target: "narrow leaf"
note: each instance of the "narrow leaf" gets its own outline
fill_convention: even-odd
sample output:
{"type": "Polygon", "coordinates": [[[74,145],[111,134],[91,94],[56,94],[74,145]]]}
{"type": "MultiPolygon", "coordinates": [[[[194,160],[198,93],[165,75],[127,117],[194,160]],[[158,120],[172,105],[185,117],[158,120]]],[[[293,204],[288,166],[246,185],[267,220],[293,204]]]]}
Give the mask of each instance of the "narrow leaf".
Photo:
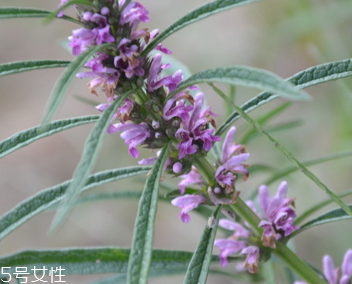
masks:
{"type": "MultiPolygon", "coordinates": [[[[291,102],[287,102],[283,104],[270,111],[270,112],[264,115],[257,119],[257,121],[259,124],[263,126],[271,120],[271,119],[275,117],[289,107],[292,103],[291,102]]],[[[240,144],[247,145],[247,144],[253,137],[258,132],[253,128],[246,133],[242,139],[241,138],[240,144]]]]}
{"type": "Polygon", "coordinates": [[[51,13],[50,11],[40,10],[38,9],[26,8],[6,7],[2,8],[0,8],[0,19],[17,18],[22,18],[41,17],[45,17],[51,13]]]}
{"type": "MultiPolygon", "coordinates": [[[[30,8],[24,8],[10,7],[6,7],[4,8],[0,8],[0,19],[19,18],[44,18],[48,16],[53,12],[49,11],[30,8]]],[[[81,23],[75,19],[71,17],[65,16],[62,17],[58,19],[63,19],[68,20],[72,22],[77,23],[81,23]]]]}
{"type": "MultiPolygon", "coordinates": [[[[128,249],[104,247],[102,248],[63,249],[61,250],[31,250],[21,252],[0,258],[0,267],[11,267],[5,271],[11,273],[15,272],[16,267],[26,267],[28,272],[32,274],[34,266],[39,267],[56,267],[61,266],[64,270],[63,275],[76,274],[80,274],[117,273],[126,273],[130,250],[128,249]]],[[[156,271],[186,269],[192,254],[191,252],[180,251],[154,250],[151,257],[151,270],[156,271]]],[[[0,278],[2,276],[0,270],[0,278]]]]}
{"type": "Polygon", "coordinates": [[[329,195],[331,199],[343,209],[347,214],[352,216],[352,211],[336,194],[329,190],[325,184],[321,182],[319,178],[313,174],[310,170],[298,161],[287,149],[271,136],[254,120],[248,115],[239,107],[233,104],[234,107],[239,114],[259,132],[263,135],[268,138],[283,155],[296,167],[300,170],[319,187],[329,195]]]}
{"type": "Polygon", "coordinates": [[[309,95],[296,89],[293,84],[283,80],[275,74],[261,69],[244,66],[233,66],[235,67],[220,68],[205,70],[194,75],[179,84],[176,90],[169,94],[170,98],[187,87],[201,83],[210,83],[215,82],[232,84],[262,89],[273,92],[285,97],[292,99],[305,99],[309,98],[309,95]]]}
{"type": "Polygon", "coordinates": [[[81,159],[73,175],[72,181],[68,188],[55,216],[52,224],[52,228],[57,227],[61,222],[68,212],[74,200],[75,196],[79,193],[86,182],[89,174],[94,165],[96,159],[104,136],[106,132],[111,119],[116,110],[124,101],[128,96],[134,92],[134,90],[131,90],[119,96],[111,105],[101,116],[86,141],[81,159]]]}
{"type": "Polygon", "coordinates": [[[211,262],[213,246],[218,224],[218,220],[220,216],[221,210],[221,204],[215,210],[210,218],[211,221],[209,221],[204,231],[200,241],[188,267],[186,275],[183,284],[193,284],[195,283],[200,284],[205,284],[207,279],[210,262],[211,262]],[[212,222],[211,226],[209,226],[209,222],[212,222]]]}
{"type": "MultiPolygon", "coordinates": [[[[320,225],[328,223],[333,222],[344,220],[351,219],[352,217],[349,213],[348,215],[345,210],[341,208],[337,208],[337,209],[332,210],[320,216],[309,221],[300,227],[300,229],[293,232],[291,237],[291,235],[290,234],[290,238],[295,236],[300,233],[310,228],[320,225]]],[[[352,210],[352,205],[347,206],[352,210]]]]}
{"type": "Polygon", "coordinates": [[[39,126],[17,133],[10,137],[0,142],[0,158],[5,156],[16,150],[28,145],[40,139],[54,134],[64,130],[89,123],[96,122],[100,116],[84,116],[86,117],[81,117],[62,120],[58,120],[48,124],[44,131],[42,131],[42,127],[39,126]]]}
{"type": "Polygon", "coordinates": [[[146,55],[159,43],[165,40],[167,37],[181,29],[193,23],[201,20],[210,16],[229,9],[246,4],[258,1],[259,0],[218,0],[206,4],[190,12],[170,26],[164,31],[157,36],[146,48],[142,54],[142,57],[146,55]]]}
{"type": "MultiPolygon", "coordinates": [[[[305,166],[310,166],[318,164],[325,162],[331,161],[342,158],[352,156],[352,151],[348,151],[346,152],[342,152],[329,155],[312,160],[301,163],[305,166]]],[[[301,170],[295,166],[292,166],[277,172],[277,173],[261,184],[264,184],[269,185],[280,179],[292,173],[301,170]]]]}
{"type": "MultiPolygon", "coordinates": [[[[333,62],[315,66],[302,71],[287,79],[288,81],[297,86],[298,89],[303,89],[315,85],[333,80],[351,76],[352,74],[352,59],[348,59],[346,60],[333,62]]],[[[276,93],[262,92],[257,96],[247,102],[241,106],[242,110],[248,113],[262,105],[267,103],[279,97],[276,93]]],[[[240,116],[237,111],[233,112],[219,128],[216,133],[216,135],[222,135],[240,116]]]]}
{"type": "Polygon", "coordinates": [[[49,99],[45,114],[43,121],[44,125],[48,123],[51,119],[55,113],[61,102],[66,91],[72,80],[81,67],[89,60],[89,58],[97,52],[102,50],[111,44],[102,44],[104,45],[95,46],[89,49],[82,53],[69,64],[64,72],[61,76],[56,83],[49,99]]]}
{"type": "Polygon", "coordinates": [[[0,77],[3,76],[18,73],[29,71],[42,69],[49,68],[66,67],[70,62],[70,61],[48,60],[37,60],[33,61],[11,62],[10,63],[0,64],[0,77]]]}
{"type": "MultiPolygon", "coordinates": [[[[92,2],[84,0],[71,0],[60,6],[57,10],[49,13],[46,17],[44,21],[47,22],[51,21],[52,19],[56,18],[58,13],[73,5],[81,5],[93,8],[98,8],[92,2]]],[[[79,24],[81,23],[79,22],[78,22],[79,24]]]]}
{"type": "MultiPolygon", "coordinates": [[[[0,218],[0,240],[31,218],[56,204],[63,199],[65,193],[71,181],[70,180],[42,191],[22,202],[6,213],[0,218]]],[[[81,191],[84,191],[93,187],[121,179],[130,177],[148,172],[152,168],[139,166],[137,167],[130,167],[100,172],[90,176],[81,191]]]]}
{"type": "MultiPolygon", "coordinates": [[[[324,200],[326,201],[321,202],[310,208],[303,213],[298,216],[295,221],[295,225],[297,225],[301,223],[302,221],[306,219],[313,214],[319,210],[327,205],[331,204],[333,201],[330,199],[324,200]]],[[[341,198],[351,195],[352,195],[352,190],[350,190],[342,194],[337,195],[341,198]]]]}
{"type": "Polygon", "coordinates": [[[140,199],[134,230],[132,245],[128,270],[127,283],[132,284],[137,284],[147,283],[150,265],[154,233],[154,225],[157,208],[157,204],[159,191],[159,184],[162,172],[164,167],[163,166],[168,155],[170,143],[164,147],[151,172],[146,182],[143,193],[140,199]]]}

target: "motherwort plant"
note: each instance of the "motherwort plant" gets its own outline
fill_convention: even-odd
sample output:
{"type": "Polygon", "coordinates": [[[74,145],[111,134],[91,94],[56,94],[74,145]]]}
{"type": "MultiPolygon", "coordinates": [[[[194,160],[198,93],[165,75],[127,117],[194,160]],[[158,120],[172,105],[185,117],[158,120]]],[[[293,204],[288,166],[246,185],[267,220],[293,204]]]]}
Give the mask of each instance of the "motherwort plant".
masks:
{"type": "MultiPolygon", "coordinates": [[[[242,198],[245,185],[251,171],[245,145],[234,143],[237,130],[233,123],[241,116],[268,139],[299,169],[329,195],[332,200],[341,207],[321,218],[327,222],[336,219],[336,214],[343,217],[352,216],[351,209],[300,162],[248,115],[250,111],[280,96],[304,100],[310,96],[297,89],[342,77],[350,76],[352,71],[350,62],[338,62],[317,66],[299,73],[288,82],[269,72],[255,68],[240,66],[204,70],[184,80],[181,69],[165,75],[171,64],[167,59],[172,52],[161,43],[165,38],[187,25],[218,12],[252,1],[248,0],[219,0],[208,3],[190,13],[162,32],[145,28],[150,16],[148,11],[141,3],[125,0],[61,0],[58,10],[52,13],[38,10],[9,8],[0,10],[0,14],[15,17],[32,15],[69,20],[80,25],[69,37],[69,45],[76,59],[70,63],[60,62],[32,62],[0,65],[0,74],[23,72],[22,64],[29,70],[61,66],[68,66],[55,87],[42,125],[31,132],[21,133],[2,142],[0,154],[4,155],[37,139],[77,125],[93,121],[97,122],[86,143],[81,160],[71,181],[36,195],[0,218],[0,238],[9,233],[27,219],[61,201],[53,222],[53,230],[60,224],[80,192],[92,186],[143,173],[147,173],[147,180],[140,198],[131,249],[98,249],[94,251],[87,248],[80,253],[76,250],[69,251],[59,264],[72,274],[84,271],[92,273],[120,273],[110,283],[147,283],[149,276],[185,273],[184,283],[206,283],[210,264],[217,259],[212,256],[213,246],[218,247],[221,267],[235,263],[231,271],[250,282],[270,279],[275,274],[271,265],[274,259],[296,275],[305,281],[296,283],[324,283],[337,284],[339,274],[330,256],[325,256],[323,262],[324,273],[320,273],[298,257],[286,244],[301,231],[320,223],[321,219],[299,224],[305,218],[324,205],[319,206],[298,217],[295,208],[295,199],[288,197],[288,183],[283,180],[272,198],[267,185],[260,185],[258,192],[245,202],[242,198]],[[194,210],[206,216],[208,222],[195,253],[153,250],[154,223],[159,199],[168,201],[181,210],[179,217],[185,223],[191,222],[190,210],[194,210]],[[99,117],[48,123],[73,76],[88,80],[88,91],[102,99],[102,103],[95,107],[102,113],[99,117]],[[119,169],[89,176],[105,133],[118,135],[125,141],[130,156],[139,160],[139,166],[119,169]],[[205,96],[197,86],[201,83],[209,83],[215,92],[225,100],[232,112],[219,128],[214,121],[217,116],[205,102],[205,96]],[[214,82],[262,88],[266,90],[239,108],[230,97],[214,86],[214,82]],[[159,195],[159,183],[168,175],[179,178],[178,188],[163,196],[159,195]],[[140,147],[151,149],[155,156],[140,160],[140,147]],[[77,10],[77,20],[67,16],[65,9],[72,6],[77,10]],[[225,238],[216,238],[217,229],[227,232],[225,238]],[[28,135],[31,141],[23,140],[28,135]]],[[[1,266],[11,269],[1,272],[0,279],[5,283],[12,276],[11,261],[18,259],[28,268],[36,265],[43,259],[54,259],[58,252],[37,253],[34,261],[23,254],[0,258],[1,266]]],[[[342,266],[340,284],[352,283],[352,254],[350,249],[346,254],[342,266]]],[[[263,119],[261,123],[283,110],[283,106],[263,119]]],[[[229,274],[224,269],[216,273],[229,274]]],[[[256,133],[249,132],[247,138],[256,133]]]]}

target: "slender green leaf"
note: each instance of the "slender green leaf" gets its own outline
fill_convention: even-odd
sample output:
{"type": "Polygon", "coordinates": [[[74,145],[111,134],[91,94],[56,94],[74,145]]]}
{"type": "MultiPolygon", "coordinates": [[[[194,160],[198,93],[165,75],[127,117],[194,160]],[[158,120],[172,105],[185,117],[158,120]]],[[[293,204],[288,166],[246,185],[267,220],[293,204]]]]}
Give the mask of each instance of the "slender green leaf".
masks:
{"type": "Polygon", "coordinates": [[[296,167],[300,170],[319,187],[329,195],[331,199],[343,209],[347,214],[352,216],[352,211],[336,194],[329,190],[325,184],[321,182],[319,178],[312,173],[309,169],[302,164],[283,146],[276,140],[265,131],[259,124],[248,115],[239,107],[233,104],[237,112],[260,133],[269,139],[282,154],[296,167]]]}
{"type": "MultiPolygon", "coordinates": [[[[279,94],[282,96],[292,99],[306,99],[310,96],[304,92],[300,91],[292,84],[282,79],[275,74],[261,69],[244,66],[233,66],[235,67],[220,68],[205,70],[194,75],[179,84],[176,90],[169,94],[170,98],[187,87],[201,83],[210,83],[215,82],[232,84],[263,89],[279,94]]],[[[226,96],[225,96],[228,100],[230,99],[226,96]]]]}
{"type": "Polygon", "coordinates": [[[0,64],[0,77],[3,76],[18,73],[29,71],[42,69],[49,68],[66,67],[70,62],[70,61],[48,60],[34,60],[36,61],[32,61],[12,62],[8,63],[0,64]]]}
{"type": "MultiPolygon", "coordinates": [[[[48,16],[53,12],[49,11],[30,8],[7,7],[3,7],[5,8],[0,8],[0,19],[19,18],[43,18],[48,16]]],[[[64,16],[59,19],[64,19],[79,24],[79,21],[71,17],[65,16],[64,16]]]]}
{"type": "MultiPolygon", "coordinates": [[[[98,8],[92,2],[85,0],[71,0],[60,6],[56,11],[50,12],[50,14],[48,14],[44,20],[44,22],[48,22],[55,18],[56,18],[58,13],[73,5],[81,5],[86,6],[90,8],[98,8]]],[[[81,24],[80,22],[77,23],[81,24]]]]}
{"type": "MultiPolygon", "coordinates": [[[[104,247],[102,248],[64,249],[60,250],[44,250],[40,251],[34,250],[30,250],[21,252],[0,258],[0,267],[11,267],[5,272],[13,273],[17,267],[27,267],[27,271],[33,274],[33,270],[34,266],[39,267],[60,267],[65,269],[62,274],[66,275],[73,274],[82,274],[115,273],[126,273],[130,250],[119,248],[104,247]]],[[[156,271],[186,269],[192,254],[191,252],[180,251],[154,250],[151,257],[151,270],[156,271]]],[[[0,278],[2,276],[0,270],[0,278]]],[[[217,261],[214,256],[214,261],[217,261]]]]}
{"type": "Polygon", "coordinates": [[[128,267],[128,272],[127,283],[132,284],[140,284],[148,282],[148,277],[153,243],[154,231],[154,223],[157,209],[157,205],[159,190],[159,184],[162,172],[164,167],[163,166],[168,155],[170,144],[171,142],[164,147],[151,172],[146,182],[143,193],[140,199],[134,230],[130,259],[128,267]]]}
{"type": "MultiPolygon", "coordinates": [[[[352,75],[352,59],[348,59],[346,60],[333,62],[315,66],[302,71],[287,79],[288,81],[297,86],[298,89],[306,88],[311,86],[330,81],[350,76],[352,75]]],[[[279,97],[276,93],[262,92],[257,96],[253,98],[241,106],[242,110],[248,113],[262,105],[267,103],[279,97]]],[[[216,133],[216,135],[221,135],[240,117],[239,113],[236,111],[233,112],[219,128],[216,133]]]]}
{"type": "Polygon", "coordinates": [[[165,40],[167,37],[181,29],[193,23],[201,20],[210,16],[229,9],[246,4],[258,1],[259,0],[218,0],[206,4],[190,12],[170,26],[166,30],[161,33],[147,46],[145,50],[142,54],[143,56],[148,54],[157,44],[165,40]]]}
{"type": "Polygon", "coordinates": [[[59,106],[68,87],[78,71],[89,59],[93,55],[97,52],[102,50],[111,44],[102,44],[104,45],[95,46],[89,49],[82,53],[75,59],[71,62],[56,83],[49,99],[45,114],[43,121],[44,125],[48,123],[51,119],[59,106]]]}
{"type": "MultiPolygon", "coordinates": [[[[342,152],[329,155],[312,160],[301,163],[305,166],[310,166],[334,160],[346,157],[350,157],[352,155],[352,151],[348,151],[346,152],[342,152]]],[[[301,170],[295,166],[292,166],[277,172],[271,177],[261,184],[271,185],[269,184],[271,184],[276,181],[281,179],[289,174],[301,170]]]]}
{"type": "Polygon", "coordinates": [[[201,284],[205,284],[207,279],[209,267],[211,260],[214,241],[216,235],[218,223],[221,211],[221,205],[219,205],[210,217],[209,221],[204,231],[200,241],[195,252],[194,253],[187,270],[183,284],[195,284],[193,283],[201,284]]]}
{"type": "MultiPolygon", "coordinates": [[[[321,202],[310,208],[303,213],[298,216],[295,221],[295,225],[297,225],[301,223],[304,220],[319,210],[327,205],[328,205],[333,202],[331,199],[328,199],[322,202],[321,202]]],[[[350,190],[342,194],[337,195],[341,198],[351,195],[352,195],[352,190],[350,190]]]]}
{"type": "Polygon", "coordinates": [[[59,225],[68,212],[74,200],[75,196],[79,193],[86,182],[89,174],[94,165],[96,159],[104,136],[106,132],[112,117],[116,111],[116,110],[124,101],[128,96],[134,92],[134,90],[131,90],[119,96],[111,105],[107,110],[105,110],[96,124],[93,129],[86,141],[81,159],[74,173],[72,181],[68,188],[55,216],[52,225],[53,229],[59,225]]]}
{"type": "MultiPolygon", "coordinates": [[[[271,119],[275,117],[289,107],[292,103],[291,102],[287,102],[283,104],[270,111],[270,112],[264,115],[257,119],[257,122],[262,126],[269,122],[270,120],[271,119]]],[[[241,139],[240,144],[247,145],[247,144],[253,137],[257,132],[254,128],[252,128],[244,135],[245,136],[241,139]]]]}
{"type": "MultiPolygon", "coordinates": [[[[337,208],[337,209],[332,210],[320,216],[309,221],[300,227],[300,229],[293,232],[291,237],[291,235],[290,234],[290,238],[295,236],[304,231],[315,226],[338,221],[350,219],[352,218],[352,215],[348,214],[347,214],[345,210],[341,208],[337,208]]],[[[350,210],[352,210],[352,205],[349,205],[350,210]]]]}
{"type": "Polygon", "coordinates": [[[47,125],[45,131],[42,131],[42,127],[39,126],[17,133],[10,137],[0,142],[0,158],[4,157],[14,151],[30,144],[40,139],[54,134],[67,129],[86,124],[94,122],[98,120],[100,116],[83,116],[85,117],[80,117],[62,120],[58,120],[51,123],[47,125]]]}
{"type": "MultiPolygon", "coordinates": [[[[0,240],[38,213],[42,212],[61,201],[71,181],[71,180],[42,191],[22,202],[6,213],[0,218],[0,240]]],[[[148,172],[152,168],[139,166],[137,167],[130,167],[100,172],[90,176],[81,191],[84,191],[90,188],[121,179],[130,177],[148,172]]]]}

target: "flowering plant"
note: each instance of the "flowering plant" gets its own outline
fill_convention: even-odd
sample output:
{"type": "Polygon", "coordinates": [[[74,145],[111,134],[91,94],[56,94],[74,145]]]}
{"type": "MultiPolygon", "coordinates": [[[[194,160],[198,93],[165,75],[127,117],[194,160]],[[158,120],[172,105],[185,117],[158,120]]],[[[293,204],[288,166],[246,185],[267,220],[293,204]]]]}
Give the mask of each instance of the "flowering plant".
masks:
{"type": "MultiPolygon", "coordinates": [[[[117,275],[93,283],[147,283],[150,277],[184,274],[184,283],[206,283],[209,274],[219,274],[250,283],[258,282],[275,283],[275,276],[280,270],[284,271],[278,283],[352,283],[352,250],[346,251],[340,275],[330,256],[323,256],[323,272],[304,261],[291,245],[298,234],[319,224],[352,218],[352,209],[341,198],[349,194],[340,195],[326,185],[303,163],[296,158],[263,127],[267,121],[283,112],[291,103],[284,103],[255,120],[248,113],[280,97],[294,101],[305,101],[311,97],[301,89],[329,81],[352,76],[351,59],[313,66],[285,80],[271,72],[262,69],[238,65],[204,70],[192,75],[171,56],[172,52],[164,43],[165,39],[190,24],[220,12],[253,2],[253,0],[217,0],[203,5],[187,14],[163,31],[143,27],[150,21],[150,13],[143,3],[126,0],[61,0],[56,11],[52,12],[29,8],[0,8],[0,18],[43,17],[49,22],[55,18],[69,21],[81,27],[73,29],[67,44],[74,58],[72,61],[41,60],[5,63],[0,65],[0,76],[53,67],[67,67],[53,88],[41,125],[18,133],[0,142],[0,158],[37,140],[76,126],[96,122],[85,143],[82,155],[71,180],[37,193],[10,210],[0,218],[0,240],[38,213],[54,208],[56,212],[49,231],[56,234],[72,209],[80,202],[129,197],[140,198],[130,248],[108,247],[42,251],[23,251],[0,258],[0,280],[6,284],[15,278],[27,282],[27,273],[40,282],[45,275],[46,267],[58,267],[67,274],[90,274],[112,273],[117,275]],[[194,252],[174,250],[158,250],[153,248],[158,202],[167,201],[180,210],[179,219],[184,223],[198,223],[193,218],[193,210],[205,218],[204,231],[194,252]],[[88,92],[100,100],[91,111],[102,114],[61,120],[51,122],[70,84],[76,77],[88,81],[88,92]],[[247,183],[256,172],[254,160],[260,160],[257,171],[266,175],[272,169],[261,160],[261,155],[246,146],[259,133],[275,146],[295,166],[277,173],[251,193],[246,193],[247,183]],[[104,138],[108,133],[113,138],[120,136],[130,157],[137,159],[138,166],[119,168],[91,174],[104,138]],[[329,196],[329,200],[311,206],[305,213],[296,212],[295,191],[288,191],[288,182],[281,180],[294,170],[299,170],[329,196]],[[81,193],[92,187],[142,174],[147,177],[143,191],[132,191],[85,195],[81,193]],[[221,83],[258,88],[264,91],[239,107],[235,100],[233,86],[228,95],[215,84],[221,83]],[[225,101],[228,114],[223,123],[219,121],[219,114],[205,102],[209,91],[225,101]],[[336,208],[315,218],[311,216],[324,206],[334,202],[336,208]],[[270,194],[269,184],[281,179],[276,194],[270,194]],[[150,149],[151,157],[142,157],[142,147],[150,149]],[[238,124],[239,117],[247,122],[245,131],[238,124]],[[169,177],[178,179],[178,185],[166,183],[169,177]],[[210,89],[204,93],[202,83],[207,83],[210,89]],[[211,269],[218,261],[221,268],[211,269]],[[213,254],[213,247],[217,248],[218,257],[213,254]],[[42,269],[42,278],[35,273],[42,269]],[[76,17],[69,16],[74,8],[76,17]],[[309,222],[302,222],[310,216],[309,222]]],[[[350,151],[316,160],[309,164],[351,155],[350,151]]],[[[289,129],[287,122],[275,130],[289,129]]],[[[51,271],[51,278],[59,276],[56,269],[51,271]]]]}

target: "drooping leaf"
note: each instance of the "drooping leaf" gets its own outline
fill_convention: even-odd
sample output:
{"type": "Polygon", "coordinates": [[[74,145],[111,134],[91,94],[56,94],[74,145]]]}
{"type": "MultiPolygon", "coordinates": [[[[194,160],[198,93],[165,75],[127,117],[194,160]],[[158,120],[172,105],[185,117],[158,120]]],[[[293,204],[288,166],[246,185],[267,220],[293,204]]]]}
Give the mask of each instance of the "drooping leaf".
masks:
{"type": "MultiPolygon", "coordinates": [[[[306,219],[314,213],[316,212],[327,205],[331,204],[333,201],[330,199],[328,199],[317,204],[312,207],[311,207],[303,213],[298,216],[295,220],[294,224],[297,225],[301,223],[302,221],[306,219]]],[[[350,190],[338,195],[341,198],[351,195],[352,195],[352,190],[350,190]]]]}
{"type": "MultiPolygon", "coordinates": [[[[44,18],[51,14],[51,11],[42,10],[30,8],[7,7],[6,7],[2,8],[0,8],[0,19],[19,18],[44,18]]],[[[64,16],[59,19],[63,19],[68,20],[75,23],[79,23],[80,22],[71,17],[67,16],[64,16]]]]}
{"type": "MultiPolygon", "coordinates": [[[[332,210],[321,215],[320,216],[309,221],[303,225],[297,230],[293,232],[291,237],[293,237],[306,230],[315,226],[338,221],[350,219],[352,218],[352,216],[348,214],[342,208],[339,208],[332,210]]],[[[352,205],[349,205],[350,210],[352,210],[352,205]]]]}
{"type": "Polygon", "coordinates": [[[118,107],[122,104],[127,97],[135,91],[131,90],[119,96],[110,106],[107,110],[105,110],[94,127],[86,141],[81,159],[73,175],[72,181],[69,186],[55,216],[52,225],[52,229],[59,225],[68,212],[76,196],[81,190],[81,189],[85,184],[88,178],[89,173],[93,167],[99,151],[104,136],[106,132],[112,117],[116,111],[118,107]]]}
{"type": "Polygon", "coordinates": [[[329,195],[331,199],[343,209],[347,214],[352,216],[352,210],[333,192],[315,175],[306,167],[302,164],[282,145],[270,135],[254,120],[242,109],[234,104],[233,105],[234,107],[239,114],[259,132],[263,135],[268,138],[283,155],[296,167],[300,170],[319,187],[329,195]]]}
{"type": "Polygon", "coordinates": [[[141,55],[143,56],[147,55],[157,44],[165,40],[169,36],[181,29],[193,23],[218,13],[235,7],[255,2],[259,0],[216,0],[218,1],[213,1],[202,6],[190,12],[170,26],[156,37],[146,48],[141,55]]]}
{"type": "Polygon", "coordinates": [[[195,283],[200,284],[205,284],[207,279],[210,262],[211,262],[213,246],[218,224],[219,219],[221,211],[221,205],[219,205],[210,217],[207,225],[200,240],[196,250],[194,253],[187,270],[183,284],[191,284],[195,283]]]}
{"type": "MultiPolygon", "coordinates": [[[[352,59],[348,59],[346,60],[338,61],[315,66],[302,71],[287,79],[288,81],[297,86],[298,89],[306,88],[315,85],[333,80],[347,77],[352,75],[352,59]]],[[[262,105],[267,103],[279,97],[276,93],[262,92],[257,96],[247,102],[241,106],[242,110],[248,113],[262,105]]],[[[222,135],[240,116],[237,111],[233,112],[219,128],[216,133],[216,135],[222,135]]]]}
{"type": "Polygon", "coordinates": [[[304,92],[298,91],[296,87],[290,83],[282,79],[275,74],[261,69],[244,66],[233,66],[235,67],[220,68],[205,70],[194,75],[179,84],[176,90],[169,94],[170,98],[187,87],[201,83],[209,83],[216,82],[252,87],[262,89],[276,93],[282,96],[297,100],[309,98],[309,95],[304,92]]]}
{"type": "Polygon", "coordinates": [[[99,119],[99,116],[87,116],[83,117],[80,117],[62,120],[58,120],[51,123],[47,125],[45,131],[42,131],[41,125],[18,133],[0,142],[0,158],[5,156],[16,150],[28,145],[40,139],[71,128],[82,125],[90,123],[95,122],[99,119]]]}
{"type": "MultiPolygon", "coordinates": [[[[102,247],[104,248],[89,248],[73,249],[51,250],[31,250],[18,253],[0,258],[0,267],[11,267],[5,271],[11,273],[15,272],[16,267],[26,267],[28,272],[32,274],[34,266],[42,268],[43,266],[50,267],[56,267],[61,266],[62,269],[65,269],[62,274],[66,275],[73,274],[80,274],[117,273],[126,273],[130,250],[121,248],[102,247]]],[[[154,250],[151,257],[151,269],[156,272],[159,271],[178,269],[186,269],[192,254],[191,252],[180,251],[154,250]]],[[[0,270],[0,278],[2,276],[0,270]]]]}
{"type": "MultiPolygon", "coordinates": [[[[67,181],[63,183],[42,191],[22,202],[6,213],[0,218],[0,240],[25,222],[39,213],[42,212],[61,201],[71,181],[67,181]]],[[[148,172],[152,168],[139,166],[137,167],[131,167],[105,171],[97,173],[89,177],[85,185],[81,190],[84,191],[90,188],[121,179],[130,177],[148,172]]]]}
{"type": "Polygon", "coordinates": [[[66,67],[70,62],[70,61],[48,60],[36,60],[34,61],[30,61],[12,62],[8,63],[0,64],[0,77],[3,76],[18,73],[29,71],[42,69],[49,68],[66,67]]]}
{"type": "Polygon", "coordinates": [[[140,284],[147,283],[148,279],[151,257],[154,234],[154,225],[157,208],[157,203],[158,199],[160,178],[164,167],[163,166],[167,158],[170,145],[170,141],[163,149],[154,166],[145,184],[144,190],[139,202],[139,205],[133,234],[132,245],[128,270],[127,283],[132,284],[140,284]]]}
{"type": "Polygon", "coordinates": [[[97,52],[102,50],[111,44],[102,44],[104,45],[95,46],[87,50],[82,53],[77,57],[69,64],[64,72],[60,77],[56,83],[50,96],[46,109],[43,121],[44,125],[48,123],[51,119],[59,106],[68,87],[78,71],[89,59],[93,55],[97,52]]]}

